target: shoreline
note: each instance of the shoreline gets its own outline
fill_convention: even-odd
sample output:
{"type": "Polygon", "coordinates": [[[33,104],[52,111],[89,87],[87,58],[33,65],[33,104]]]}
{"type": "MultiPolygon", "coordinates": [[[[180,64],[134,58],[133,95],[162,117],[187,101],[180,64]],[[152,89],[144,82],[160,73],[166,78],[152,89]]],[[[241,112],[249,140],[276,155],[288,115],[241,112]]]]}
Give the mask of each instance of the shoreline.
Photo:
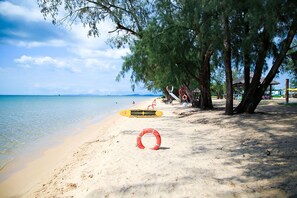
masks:
{"type": "Polygon", "coordinates": [[[99,123],[104,121],[104,119],[103,119],[96,122],[90,122],[90,124],[86,124],[82,123],[78,124],[77,126],[72,128],[68,128],[64,131],[72,130],[76,132],[62,134],[56,133],[57,134],[52,134],[48,137],[43,137],[37,142],[32,145],[27,146],[29,147],[24,148],[24,150],[17,153],[12,160],[7,162],[2,168],[0,171],[1,175],[0,176],[0,183],[4,182],[5,180],[17,172],[21,171],[27,164],[39,158],[43,155],[43,153],[50,149],[58,146],[62,144],[67,139],[73,136],[75,136],[81,133],[87,128],[90,126],[94,125],[95,123],[99,123]]]}
{"type": "MultiPolygon", "coordinates": [[[[54,166],[52,171],[48,170],[43,177],[34,183],[28,178],[30,185],[17,193],[16,190],[21,189],[18,179],[11,183],[15,189],[14,193],[7,191],[4,197],[12,196],[29,197],[144,197],[235,197],[288,197],[297,195],[297,144],[297,135],[295,131],[297,127],[297,106],[290,107],[278,105],[278,101],[265,101],[259,107],[259,112],[253,115],[243,114],[232,116],[226,116],[221,108],[225,100],[214,100],[216,106],[215,110],[203,111],[175,103],[171,104],[163,104],[158,98],[156,109],[163,111],[163,116],[159,118],[140,119],[122,117],[118,114],[110,120],[108,125],[93,128],[97,135],[81,141],[80,147],[75,145],[73,152],[54,166]],[[140,149],[135,146],[137,136],[145,128],[153,128],[160,133],[162,140],[160,150],[140,149]]],[[[146,101],[142,107],[146,107],[151,101],[146,101]]]]}
{"type": "MultiPolygon", "coordinates": [[[[113,125],[121,116],[117,114],[112,114],[94,123],[89,124],[85,126],[80,130],[73,134],[60,135],[56,135],[46,146],[42,146],[39,151],[34,152],[32,157],[29,152],[23,157],[19,157],[10,164],[9,164],[1,170],[1,174],[2,179],[0,182],[0,195],[6,197],[17,196],[21,196],[34,188],[44,180],[46,180],[57,167],[61,167],[73,153],[85,144],[94,140],[104,134],[106,129],[113,125]],[[22,164],[14,164],[16,163],[24,163],[22,164]],[[29,160],[24,158],[29,157],[29,160]],[[35,181],[32,181],[32,176],[35,181]]],[[[152,99],[148,99],[136,104],[131,104],[130,108],[136,108],[143,106],[152,99]]]]}
{"type": "Polygon", "coordinates": [[[50,147],[45,149],[31,160],[25,162],[25,164],[21,167],[9,174],[7,178],[0,183],[0,194],[3,195],[7,194],[9,198],[10,193],[18,192],[18,189],[24,189],[17,193],[19,195],[26,193],[26,189],[30,189],[40,183],[45,178],[49,176],[54,169],[62,164],[65,159],[67,160],[68,155],[72,154],[78,148],[85,142],[90,141],[98,136],[96,129],[97,127],[102,128],[109,127],[112,121],[116,120],[116,115],[114,115],[88,127],[81,132],[75,135],[65,137],[62,141],[50,147]],[[27,181],[30,181],[33,184],[28,184],[27,181]],[[30,180],[33,177],[35,181],[30,180]],[[17,182],[19,185],[15,185],[17,182]],[[88,132],[92,132],[91,134],[88,132]]]}
{"type": "Polygon", "coordinates": [[[11,165],[17,168],[13,169],[20,169],[20,166],[15,166],[16,159],[22,163],[36,158],[40,154],[40,151],[61,143],[64,138],[80,132],[88,126],[96,123],[108,116],[116,114],[118,110],[132,106],[132,101],[136,101],[136,103],[147,100],[152,97],[142,96],[131,97],[111,96],[69,96],[65,97],[49,96],[4,96],[1,101],[3,113],[1,122],[2,126],[1,132],[3,137],[0,142],[1,144],[0,175],[0,183],[7,176],[2,174],[9,168],[11,170],[11,165]]]}
{"type": "Polygon", "coordinates": [[[8,178],[17,172],[21,171],[29,163],[36,160],[41,157],[42,157],[43,153],[50,149],[57,147],[63,144],[65,140],[78,136],[83,133],[87,130],[94,125],[102,125],[116,115],[117,114],[112,114],[108,115],[104,115],[101,119],[97,119],[97,121],[91,120],[83,121],[77,124],[76,123],[74,128],[68,127],[65,131],[71,130],[75,132],[67,132],[63,134],[56,133],[52,134],[48,137],[44,137],[37,142],[32,145],[28,146],[24,151],[22,151],[15,155],[13,160],[9,161],[4,165],[0,171],[1,175],[0,176],[0,184],[8,178]]]}

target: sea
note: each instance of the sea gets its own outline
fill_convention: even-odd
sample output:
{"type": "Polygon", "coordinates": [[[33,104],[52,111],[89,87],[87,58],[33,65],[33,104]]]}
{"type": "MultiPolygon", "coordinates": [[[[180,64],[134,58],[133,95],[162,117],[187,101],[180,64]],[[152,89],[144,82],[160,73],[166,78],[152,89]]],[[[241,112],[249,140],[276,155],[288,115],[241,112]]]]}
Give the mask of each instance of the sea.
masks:
{"type": "Polygon", "coordinates": [[[29,155],[41,147],[46,147],[57,142],[57,137],[66,136],[70,136],[80,132],[88,126],[116,113],[120,110],[133,107],[133,103],[138,104],[146,100],[153,99],[155,96],[0,96],[0,170],[12,162],[18,157],[25,155],[29,155]]]}

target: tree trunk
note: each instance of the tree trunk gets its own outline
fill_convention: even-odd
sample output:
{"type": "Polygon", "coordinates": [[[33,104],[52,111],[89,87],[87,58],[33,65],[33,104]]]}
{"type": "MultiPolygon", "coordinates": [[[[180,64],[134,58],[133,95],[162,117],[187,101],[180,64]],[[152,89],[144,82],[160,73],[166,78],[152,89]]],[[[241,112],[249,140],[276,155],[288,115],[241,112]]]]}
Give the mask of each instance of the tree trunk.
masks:
{"type": "Polygon", "coordinates": [[[264,62],[268,48],[269,43],[269,39],[265,35],[264,37],[262,49],[259,52],[258,59],[256,64],[255,73],[247,93],[245,94],[243,99],[236,109],[236,113],[253,113],[262,99],[263,94],[270,84],[275,76],[286,55],[286,54],[289,49],[293,39],[296,33],[297,27],[297,20],[295,19],[292,24],[287,34],[287,38],[283,42],[282,47],[280,52],[277,56],[268,74],[261,85],[260,80],[264,63],[264,62]]]}
{"type": "MultiPolygon", "coordinates": [[[[248,90],[250,86],[250,63],[251,65],[250,51],[249,47],[247,47],[245,46],[244,50],[243,54],[244,53],[243,57],[244,59],[244,94],[247,93],[248,90]]],[[[249,33],[249,24],[245,23],[244,26],[245,31],[245,35],[248,35],[249,33]]]]}
{"type": "MultiPolygon", "coordinates": [[[[194,73],[193,73],[186,67],[184,67],[184,71],[196,80],[197,80],[198,84],[199,84],[200,94],[199,99],[198,101],[193,98],[192,99],[192,103],[193,107],[201,108],[203,110],[209,109],[213,109],[212,100],[211,101],[210,81],[210,60],[212,53],[212,51],[210,49],[203,53],[203,60],[201,65],[201,69],[197,77],[194,73]]],[[[191,97],[192,95],[190,94],[189,96],[191,97]]]]}
{"type": "Polygon", "coordinates": [[[268,33],[267,33],[265,29],[262,35],[262,45],[258,52],[258,57],[256,63],[254,75],[252,79],[252,81],[248,90],[244,95],[242,100],[235,110],[236,113],[242,113],[244,112],[249,113],[253,113],[257,106],[256,103],[256,98],[259,96],[255,96],[259,94],[260,82],[261,77],[263,68],[265,61],[266,55],[269,48],[270,40],[268,33]]]}
{"type": "Polygon", "coordinates": [[[231,58],[231,43],[230,39],[229,22],[228,17],[223,16],[225,17],[223,18],[224,36],[224,50],[223,55],[225,68],[226,80],[226,93],[227,91],[225,113],[227,115],[232,115],[233,113],[233,92],[232,77],[231,58]]]}
{"type": "Polygon", "coordinates": [[[210,84],[210,60],[212,53],[212,52],[209,48],[204,54],[203,58],[203,62],[201,68],[200,75],[199,73],[200,85],[201,96],[200,103],[200,108],[203,110],[209,109],[213,109],[212,101],[211,97],[210,84]]]}
{"type": "Polygon", "coordinates": [[[293,22],[287,35],[287,37],[283,42],[282,48],[280,52],[277,56],[272,66],[272,67],[264,80],[259,88],[259,94],[257,94],[255,99],[254,103],[256,106],[254,110],[255,110],[257,106],[260,102],[262,100],[262,96],[267,89],[270,84],[274,78],[285,57],[286,57],[287,52],[290,48],[290,46],[296,33],[297,29],[297,22],[296,18],[293,22]]]}
{"type": "Polygon", "coordinates": [[[250,65],[251,61],[250,60],[249,55],[246,51],[244,54],[244,94],[247,93],[250,86],[250,65]]]}

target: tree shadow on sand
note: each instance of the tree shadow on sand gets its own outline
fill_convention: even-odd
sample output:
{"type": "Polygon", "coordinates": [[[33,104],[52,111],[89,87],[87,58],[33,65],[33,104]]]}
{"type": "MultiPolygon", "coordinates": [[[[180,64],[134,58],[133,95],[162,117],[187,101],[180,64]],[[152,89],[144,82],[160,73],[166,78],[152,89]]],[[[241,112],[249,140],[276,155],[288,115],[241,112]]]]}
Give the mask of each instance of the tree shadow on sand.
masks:
{"type": "MultiPolygon", "coordinates": [[[[297,197],[297,108],[288,110],[286,109],[267,107],[268,111],[260,112],[253,114],[243,114],[231,116],[217,116],[213,118],[206,118],[202,116],[195,120],[190,122],[192,124],[212,124],[223,130],[224,128],[241,130],[241,137],[236,137],[232,143],[224,147],[219,147],[223,140],[216,142],[210,142],[217,145],[216,149],[221,150],[228,154],[224,158],[226,166],[233,164],[244,173],[241,177],[233,177],[217,178],[217,182],[231,183],[235,181],[245,188],[247,194],[251,193],[257,197],[261,197],[264,195],[268,197],[278,197],[279,195],[287,197],[297,197]]],[[[198,154],[202,152],[210,152],[197,144],[193,146],[192,154],[198,154]]],[[[261,111],[265,110],[265,106],[261,106],[261,111]]],[[[235,137],[237,132],[234,132],[235,137]]]]}

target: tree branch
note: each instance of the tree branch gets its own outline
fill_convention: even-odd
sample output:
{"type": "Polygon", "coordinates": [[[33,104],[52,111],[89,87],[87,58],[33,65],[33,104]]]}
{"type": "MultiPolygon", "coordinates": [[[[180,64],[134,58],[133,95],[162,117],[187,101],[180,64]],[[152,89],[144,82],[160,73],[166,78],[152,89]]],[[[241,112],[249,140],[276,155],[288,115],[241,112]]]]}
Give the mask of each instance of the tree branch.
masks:
{"type": "Polygon", "coordinates": [[[133,30],[124,26],[119,23],[117,23],[117,26],[115,30],[108,32],[111,33],[112,33],[118,30],[124,30],[131,33],[131,34],[139,37],[139,34],[133,30]]]}
{"type": "Polygon", "coordinates": [[[297,22],[296,18],[294,19],[289,31],[288,32],[287,37],[284,41],[281,51],[277,58],[275,60],[272,67],[264,80],[262,84],[263,84],[264,88],[266,89],[271,82],[275,76],[282,62],[285,57],[288,50],[292,42],[297,30],[297,22]]]}

